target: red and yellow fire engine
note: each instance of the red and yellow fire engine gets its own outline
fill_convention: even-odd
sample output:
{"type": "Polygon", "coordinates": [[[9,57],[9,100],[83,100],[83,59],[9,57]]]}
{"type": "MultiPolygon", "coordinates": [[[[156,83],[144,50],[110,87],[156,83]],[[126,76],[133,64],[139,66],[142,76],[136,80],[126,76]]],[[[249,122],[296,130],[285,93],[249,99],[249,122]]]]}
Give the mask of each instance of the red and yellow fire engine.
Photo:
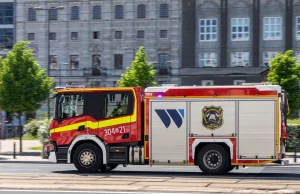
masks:
{"type": "Polygon", "coordinates": [[[179,86],[165,85],[158,87],[149,87],[144,89],[139,87],[121,88],[66,88],[55,91],[55,116],[50,127],[50,150],[49,161],[57,163],[73,163],[80,172],[110,171],[121,165],[125,166],[129,164],[138,165],[198,165],[204,174],[223,174],[241,166],[256,166],[279,161],[283,157],[285,150],[285,142],[287,135],[285,127],[287,110],[288,110],[286,95],[280,86],[268,84],[248,84],[250,85],[226,86],[179,86]]]}

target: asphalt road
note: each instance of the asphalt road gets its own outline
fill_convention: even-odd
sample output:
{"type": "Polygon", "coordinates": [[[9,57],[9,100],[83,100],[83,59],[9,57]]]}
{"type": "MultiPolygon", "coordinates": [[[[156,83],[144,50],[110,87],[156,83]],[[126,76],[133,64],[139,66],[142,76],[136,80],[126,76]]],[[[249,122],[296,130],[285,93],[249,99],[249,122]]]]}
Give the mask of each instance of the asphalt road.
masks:
{"type": "MultiPolygon", "coordinates": [[[[178,166],[128,166],[126,167],[120,166],[111,172],[105,173],[100,172],[92,175],[113,175],[150,176],[169,176],[174,177],[178,176],[183,177],[206,177],[201,172],[198,167],[192,166],[184,166],[186,167],[178,166]]],[[[257,177],[262,178],[271,178],[296,179],[300,179],[300,165],[296,165],[292,166],[274,166],[252,167],[241,168],[233,171],[226,175],[222,175],[223,177],[232,178],[236,177],[241,178],[253,178],[257,177]]],[[[29,173],[40,174],[80,174],[75,168],[72,164],[36,164],[14,163],[0,163],[0,173],[7,174],[25,174],[29,173]]]]}

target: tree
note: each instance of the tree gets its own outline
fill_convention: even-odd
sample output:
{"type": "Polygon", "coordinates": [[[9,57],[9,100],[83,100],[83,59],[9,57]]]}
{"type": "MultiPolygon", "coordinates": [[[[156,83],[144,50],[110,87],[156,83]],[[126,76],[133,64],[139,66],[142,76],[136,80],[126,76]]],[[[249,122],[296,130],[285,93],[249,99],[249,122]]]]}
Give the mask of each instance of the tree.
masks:
{"type": "Polygon", "coordinates": [[[294,115],[296,111],[300,109],[300,89],[299,85],[300,75],[300,65],[296,63],[296,59],[293,55],[293,50],[289,50],[284,53],[281,53],[277,54],[275,58],[271,61],[270,70],[268,74],[267,81],[271,82],[273,84],[280,85],[287,93],[288,100],[290,109],[290,115],[294,115]]]}
{"type": "Polygon", "coordinates": [[[46,76],[46,71],[41,69],[40,68],[38,63],[35,59],[32,53],[32,50],[25,47],[30,43],[25,41],[20,41],[14,45],[13,49],[8,53],[7,57],[3,60],[1,60],[0,73],[0,106],[2,110],[11,112],[18,118],[19,122],[20,151],[22,153],[22,135],[21,116],[25,113],[33,113],[41,107],[41,102],[47,99],[50,95],[50,91],[54,84],[52,78],[46,76]]]}
{"type": "Polygon", "coordinates": [[[155,80],[156,70],[153,69],[152,64],[153,63],[147,62],[147,54],[146,56],[144,47],[140,47],[131,66],[127,68],[126,73],[121,75],[121,79],[117,82],[120,87],[129,87],[138,86],[146,88],[147,87],[156,85],[155,80]]]}

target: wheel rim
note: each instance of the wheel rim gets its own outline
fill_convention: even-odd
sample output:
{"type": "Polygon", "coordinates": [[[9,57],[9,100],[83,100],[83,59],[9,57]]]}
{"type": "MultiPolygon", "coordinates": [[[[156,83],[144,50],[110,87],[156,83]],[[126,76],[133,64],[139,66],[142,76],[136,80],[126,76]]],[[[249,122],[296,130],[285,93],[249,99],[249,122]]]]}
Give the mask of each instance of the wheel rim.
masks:
{"type": "Polygon", "coordinates": [[[222,163],[222,156],[218,151],[212,150],[207,152],[206,152],[203,158],[203,162],[206,167],[210,169],[216,169],[220,167],[222,163]]]}
{"type": "Polygon", "coordinates": [[[79,158],[80,165],[86,168],[88,168],[94,165],[96,161],[96,154],[91,150],[87,149],[82,151],[81,151],[79,155],[79,156],[78,160],[79,158]]]}

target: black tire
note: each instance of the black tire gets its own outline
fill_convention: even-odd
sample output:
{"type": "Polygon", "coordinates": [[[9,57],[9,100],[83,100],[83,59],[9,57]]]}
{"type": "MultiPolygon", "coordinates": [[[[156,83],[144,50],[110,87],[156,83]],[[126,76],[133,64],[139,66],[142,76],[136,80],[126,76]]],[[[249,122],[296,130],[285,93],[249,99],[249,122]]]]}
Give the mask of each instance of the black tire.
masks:
{"type": "Polygon", "coordinates": [[[230,161],[229,154],[225,149],[225,148],[219,145],[215,144],[210,144],[212,145],[207,145],[202,148],[198,153],[198,157],[197,159],[199,167],[204,174],[209,175],[218,175],[222,174],[227,173],[230,165],[230,161]]]}
{"type": "Polygon", "coordinates": [[[73,155],[73,162],[75,166],[80,172],[87,173],[93,173],[98,172],[99,169],[102,164],[102,153],[100,149],[95,145],[90,143],[86,143],[79,145],[76,149],[73,155]]]}
{"type": "Polygon", "coordinates": [[[104,165],[101,165],[99,169],[102,171],[100,172],[108,172],[113,170],[118,167],[118,164],[114,164],[106,165],[102,164],[104,165]]]}

